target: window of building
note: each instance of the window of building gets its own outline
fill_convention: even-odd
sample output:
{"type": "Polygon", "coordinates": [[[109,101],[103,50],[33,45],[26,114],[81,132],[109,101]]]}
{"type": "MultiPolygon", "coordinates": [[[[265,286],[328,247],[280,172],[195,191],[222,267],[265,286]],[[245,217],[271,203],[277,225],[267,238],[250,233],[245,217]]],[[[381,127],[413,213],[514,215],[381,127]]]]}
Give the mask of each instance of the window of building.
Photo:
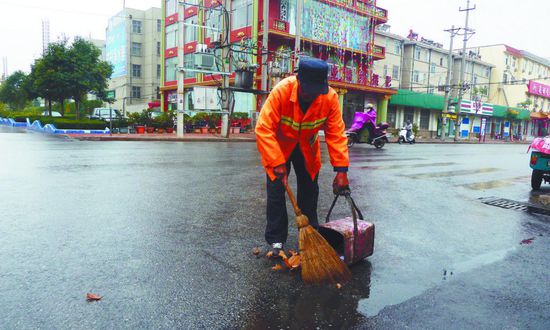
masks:
{"type": "MultiPolygon", "coordinates": [[[[194,60],[195,54],[193,53],[189,54],[185,54],[184,59],[184,67],[193,67],[194,65],[194,60]]],[[[184,74],[185,78],[194,78],[196,73],[192,71],[185,71],[184,74]]]]}
{"type": "Polygon", "coordinates": [[[138,57],[142,56],[142,43],[132,42],[132,56],[136,56],[138,57]]]}
{"type": "Polygon", "coordinates": [[[384,77],[388,75],[388,65],[385,64],[383,68],[383,75],[384,77]]]}
{"type": "Polygon", "coordinates": [[[487,78],[491,77],[490,76],[491,68],[487,67],[485,69],[484,76],[487,78]]]}
{"type": "Polygon", "coordinates": [[[165,81],[173,81],[177,80],[177,73],[178,59],[177,57],[174,57],[166,59],[165,64],[165,81]]]}
{"type": "Polygon", "coordinates": [[[157,56],[160,56],[161,54],[161,43],[159,42],[157,42],[156,53],[157,51],[157,56]]]}
{"type": "Polygon", "coordinates": [[[508,76],[505,72],[503,75],[503,83],[508,83],[508,76]]]}
{"type": "Polygon", "coordinates": [[[137,78],[141,78],[141,65],[136,64],[132,64],[132,76],[137,78]]]}
{"type": "Polygon", "coordinates": [[[420,60],[421,56],[421,48],[419,46],[415,46],[414,54],[414,58],[417,60],[420,60]]]}
{"type": "Polygon", "coordinates": [[[393,107],[389,107],[387,111],[387,121],[390,125],[390,127],[395,127],[396,125],[396,109],[393,107]]]}
{"type": "Polygon", "coordinates": [[[426,109],[422,109],[420,115],[420,123],[419,128],[424,130],[428,130],[429,128],[430,110],[426,109]]]}
{"type": "Polygon", "coordinates": [[[404,122],[405,124],[408,120],[409,121],[412,123],[414,122],[414,109],[411,107],[405,107],[404,112],[404,122]]]}
{"type": "Polygon", "coordinates": [[[173,24],[166,27],[166,49],[168,49],[173,48],[178,46],[177,26],[177,24],[173,24]]]}
{"type": "Polygon", "coordinates": [[[433,85],[429,85],[427,89],[428,94],[434,94],[435,88],[435,86],[433,85]]]}
{"type": "Polygon", "coordinates": [[[252,0],[232,0],[232,4],[231,9],[232,7],[231,24],[231,29],[234,30],[244,27],[252,25],[252,0]]]}
{"type": "Polygon", "coordinates": [[[397,80],[399,79],[399,66],[397,65],[393,65],[392,72],[392,79],[397,80]]]}
{"type": "Polygon", "coordinates": [[[161,65],[159,64],[157,64],[157,78],[160,79],[161,75],[161,65]]]}
{"type": "Polygon", "coordinates": [[[161,32],[162,28],[162,21],[159,19],[157,19],[157,32],[161,32]]]}
{"type": "MultiPolygon", "coordinates": [[[[195,26],[186,25],[185,28],[185,42],[186,44],[197,40],[197,34],[198,28],[195,26]]],[[[198,24],[197,20],[197,16],[187,18],[184,22],[187,24],[192,24],[196,25],[198,24]]]]}
{"type": "Polygon", "coordinates": [[[413,71],[413,73],[412,78],[413,82],[418,83],[420,79],[418,78],[420,78],[419,75],[419,71],[413,71]]]}
{"type": "Polygon", "coordinates": [[[435,73],[436,69],[436,64],[434,63],[433,62],[430,66],[430,71],[431,73],[435,73]]]}
{"type": "Polygon", "coordinates": [[[443,63],[444,59],[445,58],[441,57],[439,63],[440,66],[444,66],[443,63]]]}
{"type": "Polygon", "coordinates": [[[165,6],[166,12],[166,16],[169,16],[175,14],[177,11],[177,0],[166,0],[166,8],[165,6]]]}
{"type": "Polygon", "coordinates": [[[142,30],[142,22],[137,20],[132,20],[132,32],[135,33],[141,34],[142,30]]]}
{"type": "Polygon", "coordinates": [[[132,98],[141,98],[141,87],[137,86],[132,86],[132,98]]]}
{"type": "Polygon", "coordinates": [[[516,65],[516,57],[512,57],[512,67],[515,67],[516,65]]]}
{"type": "Polygon", "coordinates": [[[401,53],[401,42],[397,40],[395,40],[394,43],[394,52],[396,55],[400,55],[401,53]]]}
{"type": "Polygon", "coordinates": [[[476,85],[478,80],[477,74],[474,74],[472,78],[472,85],[476,85]]]}
{"type": "Polygon", "coordinates": [[[216,40],[219,35],[222,31],[221,32],[222,21],[222,17],[220,11],[212,10],[214,11],[207,11],[206,14],[206,18],[205,23],[209,28],[205,30],[205,38],[210,38],[211,42],[212,41],[216,40]]]}

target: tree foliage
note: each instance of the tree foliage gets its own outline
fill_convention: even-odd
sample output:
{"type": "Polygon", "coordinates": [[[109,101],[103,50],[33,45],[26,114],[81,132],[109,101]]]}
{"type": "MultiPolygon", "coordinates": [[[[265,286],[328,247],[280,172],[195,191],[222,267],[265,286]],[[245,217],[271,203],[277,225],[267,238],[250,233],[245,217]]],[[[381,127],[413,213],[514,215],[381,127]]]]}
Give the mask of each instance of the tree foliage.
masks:
{"type": "Polygon", "coordinates": [[[70,98],[69,87],[71,83],[69,73],[71,69],[70,64],[67,46],[67,42],[64,40],[49,45],[47,50],[41,58],[37,59],[32,67],[29,77],[29,85],[30,95],[43,97],[49,104],[49,109],[51,113],[51,101],[56,100],[62,104],[64,99],[70,98]]]}
{"type": "Polygon", "coordinates": [[[25,105],[29,97],[28,96],[26,85],[27,83],[27,76],[23,71],[17,71],[12,74],[8,76],[4,83],[0,87],[0,101],[9,105],[12,110],[18,109],[22,109],[25,105]]]}
{"type": "Polygon", "coordinates": [[[75,101],[77,120],[80,116],[80,104],[86,100],[86,93],[96,94],[101,99],[105,99],[105,90],[108,85],[108,80],[112,72],[112,65],[100,59],[101,50],[91,43],[81,38],[76,38],[69,47],[66,40],[59,41],[50,45],[42,57],[36,60],[29,77],[29,94],[35,97],[40,96],[49,101],[51,112],[51,101],[56,101],[60,104],[60,108],[64,113],[64,100],[71,98],[75,101]]]}
{"type": "Polygon", "coordinates": [[[84,100],[87,93],[91,93],[96,95],[103,100],[106,94],[105,90],[108,86],[107,79],[112,75],[112,65],[100,59],[101,53],[100,49],[95,46],[91,43],[81,38],[76,38],[68,52],[70,65],[72,69],[69,73],[69,80],[71,83],[69,89],[71,97],[75,100],[77,119],[79,118],[79,109],[80,103],[84,100]]]}

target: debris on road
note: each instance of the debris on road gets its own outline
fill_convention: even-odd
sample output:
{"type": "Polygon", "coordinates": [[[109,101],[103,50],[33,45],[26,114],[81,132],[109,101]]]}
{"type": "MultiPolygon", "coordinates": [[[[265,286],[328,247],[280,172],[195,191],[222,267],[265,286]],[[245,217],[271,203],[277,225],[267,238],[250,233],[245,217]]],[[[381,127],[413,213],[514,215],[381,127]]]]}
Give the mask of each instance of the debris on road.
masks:
{"type": "Polygon", "coordinates": [[[86,295],[86,299],[89,301],[97,301],[102,299],[102,297],[98,295],[91,293],[87,293],[86,295]]]}

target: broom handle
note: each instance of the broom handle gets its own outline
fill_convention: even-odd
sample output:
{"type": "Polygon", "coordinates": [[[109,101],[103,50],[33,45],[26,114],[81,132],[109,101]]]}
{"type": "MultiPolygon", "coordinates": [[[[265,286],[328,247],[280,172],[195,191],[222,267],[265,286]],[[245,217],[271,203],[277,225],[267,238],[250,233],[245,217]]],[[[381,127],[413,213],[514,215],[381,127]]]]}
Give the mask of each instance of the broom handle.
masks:
{"type": "Polygon", "coordinates": [[[295,198],[288,184],[285,185],[286,191],[293,206],[296,216],[301,216],[302,214],[302,212],[298,206],[295,198]]]}

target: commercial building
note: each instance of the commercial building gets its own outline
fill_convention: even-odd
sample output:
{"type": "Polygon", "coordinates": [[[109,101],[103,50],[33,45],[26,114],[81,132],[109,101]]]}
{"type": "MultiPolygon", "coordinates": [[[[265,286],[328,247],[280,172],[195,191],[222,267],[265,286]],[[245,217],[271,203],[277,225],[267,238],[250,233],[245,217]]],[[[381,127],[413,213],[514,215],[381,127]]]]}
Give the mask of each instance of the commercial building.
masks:
{"type": "Polygon", "coordinates": [[[386,52],[385,59],[379,61],[374,64],[375,72],[391,75],[392,86],[399,92],[390,99],[387,118],[392,128],[399,128],[408,120],[416,124],[420,137],[434,137],[441,136],[442,122],[446,121],[446,136],[454,137],[456,121],[460,123],[459,133],[461,138],[479,137],[480,134],[492,138],[526,138],[529,115],[527,110],[510,105],[495,97],[499,84],[494,82],[498,65],[492,57],[486,57],[477,49],[468,49],[465,54],[457,50],[452,54],[450,86],[446,86],[446,77],[449,66],[448,59],[448,50],[443,48],[443,44],[421,37],[412,31],[405,37],[391,33],[388,25],[381,25],[376,29],[375,43],[385,46],[386,52]],[[450,89],[449,113],[443,115],[445,88],[450,89]],[[465,61],[464,70],[464,85],[459,82],[463,56],[465,61]],[[464,87],[461,105],[456,104],[460,85],[464,87]],[[455,109],[460,109],[458,120],[455,109]]]}
{"type": "Polygon", "coordinates": [[[492,87],[489,96],[491,102],[507,106],[508,116],[512,118],[523,110],[530,110],[530,121],[523,124],[517,124],[511,128],[512,134],[527,137],[542,136],[548,134],[548,116],[550,112],[550,61],[524,50],[520,50],[504,44],[497,44],[478,47],[473,50],[495,65],[491,78],[492,87]]]}
{"type": "MultiPolygon", "coordinates": [[[[388,12],[377,6],[376,0],[301,0],[302,10],[298,13],[298,2],[289,0],[272,0],[268,2],[253,0],[240,0],[226,1],[226,8],[221,8],[220,2],[209,0],[191,0],[186,2],[183,21],[185,25],[185,43],[181,48],[178,44],[179,34],[177,4],[176,0],[164,0],[163,5],[164,33],[162,95],[163,109],[175,109],[177,100],[178,56],[185,56],[185,68],[205,68],[202,53],[214,53],[215,59],[209,70],[214,73],[191,71],[185,73],[185,89],[188,96],[184,97],[186,111],[198,109],[192,97],[194,87],[203,85],[221,86],[221,76],[215,72],[221,61],[231,61],[233,70],[243,65],[253,69],[254,74],[253,85],[247,90],[234,90],[235,112],[247,112],[252,115],[261,109],[261,97],[256,96],[262,85],[262,64],[268,67],[265,91],[269,91],[281,79],[294,73],[297,58],[302,55],[314,56],[326,60],[330,65],[329,84],[338,92],[345,122],[350,126],[356,110],[363,110],[365,104],[372,103],[377,106],[380,120],[385,120],[389,98],[396,93],[389,74],[382,75],[373,71],[373,63],[385,58],[385,48],[375,43],[374,30],[377,25],[387,22],[388,12]],[[263,5],[269,2],[268,17],[268,42],[264,44],[263,5]],[[220,46],[231,44],[230,56],[222,59],[220,46]],[[222,16],[227,11],[229,18],[228,31],[224,31],[222,16]],[[267,60],[261,61],[262,49],[267,49],[267,60]]],[[[230,86],[236,86],[235,72],[231,72],[230,86]]]]}
{"type": "Polygon", "coordinates": [[[119,109],[125,113],[139,111],[148,107],[148,103],[158,100],[159,96],[158,91],[161,74],[161,31],[163,26],[161,8],[151,8],[144,11],[129,8],[125,8],[110,19],[106,31],[106,58],[113,66],[113,73],[109,82],[109,89],[114,91],[116,100],[112,107],[119,109]]]}

